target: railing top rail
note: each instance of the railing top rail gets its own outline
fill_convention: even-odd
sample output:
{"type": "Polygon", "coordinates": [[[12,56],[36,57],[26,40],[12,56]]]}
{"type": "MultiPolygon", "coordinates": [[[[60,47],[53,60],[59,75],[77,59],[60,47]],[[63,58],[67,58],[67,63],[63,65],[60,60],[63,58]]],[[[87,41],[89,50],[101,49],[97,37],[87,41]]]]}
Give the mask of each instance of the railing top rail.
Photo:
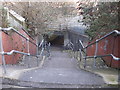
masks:
{"type": "Polygon", "coordinates": [[[81,43],[82,49],[85,48],[81,40],[79,40],[80,45],[81,43]]]}
{"type": "Polygon", "coordinates": [[[115,30],[111,32],[102,37],[101,38],[96,40],[95,42],[91,43],[85,47],[83,48],[86,48],[96,43],[109,36],[115,33],[119,35],[120,35],[120,32],[117,30],[115,30]]]}
{"type": "MultiPolygon", "coordinates": [[[[120,58],[115,56],[112,54],[105,54],[107,55],[103,55],[91,56],[87,56],[87,58],[93,58],[102,57],[111,56],[114,60],[119,61],[120,59],[120,58]]],[[[85,58],[85,57],[84,56],[84,58],[85,58]]]]}
{"type": "Polygon", "coordinates": [[[29,53],[25,53],[20,51],[14,50],[9,51],[11,52],[0,52],[1,55],[12,55],[13,53],[17,53],[30,56],[33,56],[38,57],[35,55],[33,55],[29,53]]]}
{"type": "Polygon", "coordinates": [[[0,26],[0,30],[4,31],[8,31],[13,30],[14,31],[21,36],[36,46],[38,46],[38,45],[30,40],[28,39],[30,38],[28,38],[22,34],[12,27],[6,28],[1,28],[0,26]]]}
{"type": "Polygon", "coordinates": [[[44,39],[42,39],[42,40],[38,46],[39,47],[41,47],[44,42],[44,39]]]}
{"type": "Polygon", "coordinates": [[[28,33],[25,28],[22,28],[22,29],[30,38],[34,40],[33,36],[28,33]]]}

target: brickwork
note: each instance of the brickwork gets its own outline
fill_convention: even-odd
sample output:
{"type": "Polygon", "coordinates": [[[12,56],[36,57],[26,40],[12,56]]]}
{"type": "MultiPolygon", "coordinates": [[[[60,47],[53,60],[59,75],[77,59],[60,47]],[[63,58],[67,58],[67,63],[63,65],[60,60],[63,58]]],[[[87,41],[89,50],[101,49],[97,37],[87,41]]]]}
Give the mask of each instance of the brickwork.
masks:
{"type": "MultiPolygon", "coordinates": [[[[120,57],[120,51],[119,46],[120,42],[119,44],[120,40],[120,36],[118,36],[112,35],[102,40],[98,43],[98,50],[97,55],[101,55],[112,54],[117,57],[120,57]]],[[[118,61],[112,60],[114,59],[110,56],[106,56],[108,57],[104,57],[103,59],[107,65],[115,68],[120,68],[120,61],[118,61]]],[[[94,43],[93,45],[87,48],[87,55],[90,56],[94,56],[95,52],[95,48],[96,46],[94,43]]],[[[94,39],[93,43],[95,41],[94,39]]]]}
{"type": "MultiPolygon", "coordinates": [[[[28,51],[28,47],[26,39],[25,39],[16,33],[14,32],[9,32],[9,34],[7,34],[3,32],[2,33],[2,38],[3,48],[4,52],[10,52],[11,50],[15,50],[27,53],[28,51]]],[[[23,55],[19,54],[14,54],[16,53],[13,54],[9,56],[10,55],[5,55],[5,58],[6,64],[15,64],[20,60],[21,60],[23,55]]],[[[35,45],[33,45],[30,41],[29,44],[29,48],[30,54],[36,54],[36,50],[37,50],[35,45]]],[[[36,42],[36,41],[31,39],[23,30],[19,30],[19,32],[29,38],[34,42],[36,42]]],[[[0,62],[1,64],[1,60],[0,58],[0,62]]]]}

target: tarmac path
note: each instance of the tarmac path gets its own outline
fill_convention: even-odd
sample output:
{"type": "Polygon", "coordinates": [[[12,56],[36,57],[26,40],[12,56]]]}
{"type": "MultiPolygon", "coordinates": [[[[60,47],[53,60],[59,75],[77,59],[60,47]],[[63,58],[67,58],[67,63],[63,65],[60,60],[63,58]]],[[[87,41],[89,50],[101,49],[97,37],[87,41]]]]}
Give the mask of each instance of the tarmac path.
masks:
{"type": "Polygon", "coordinates": [[[105,85],[105,83],[102,78],[101,76],[100,78],[100,76],[90,72],[88,72],[79,68],[77,64],[77,60],[73,58],[70,58],[68,54],[69,53],[64,52],[60,49],[56,47],[55,47],[53,48],[52,49],[51,54],[50,58],[49,58],[44,61],[44,66],[43,64],[42,68],[39,68],[25,72],[22,75],[21,74],[19,79],[22,81],[33,82],[45,83],[52,84],[60,84],[79,85],[90,86],[88,85],[95,86],[100,86],[105,85]]]}

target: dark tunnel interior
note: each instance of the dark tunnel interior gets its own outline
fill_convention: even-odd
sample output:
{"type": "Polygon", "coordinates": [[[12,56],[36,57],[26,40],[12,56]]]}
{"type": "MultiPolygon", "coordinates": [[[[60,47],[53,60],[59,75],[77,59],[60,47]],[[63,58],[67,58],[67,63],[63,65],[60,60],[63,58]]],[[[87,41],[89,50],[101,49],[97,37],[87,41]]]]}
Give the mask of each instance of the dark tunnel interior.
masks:
{"type": "Polygon", "coordinates": [[[48,41],[51,43],[51,46],[63,46],[64,44],[64,35],[60,35],[56,36],[53,40],[48,41]]]}

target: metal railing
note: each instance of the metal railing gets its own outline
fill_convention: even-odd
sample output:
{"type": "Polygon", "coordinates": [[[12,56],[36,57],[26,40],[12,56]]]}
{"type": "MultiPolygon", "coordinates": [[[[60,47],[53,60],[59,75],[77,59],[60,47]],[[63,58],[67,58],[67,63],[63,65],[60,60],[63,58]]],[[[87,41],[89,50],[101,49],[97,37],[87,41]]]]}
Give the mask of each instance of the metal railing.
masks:
{"type": "Polygon", "coordinates": [[[44,40],[43,38],[39,46],[37,47],[41,48],[42,47],[40,54],[41,57],[44,51],[43,44],[44,44],[44,40]]]}
{"type": "Polygon", "coordinates": [[[120,32],[116,30],[113,31],[107,34],[99,39],[98,39],[94,42],[86,46],[85,47],[81,41],[80,39],[79,42],[82,47],[82,48],[79,49],[80,53],[81,54],[82,54],[82,50],[85,54],[84,58],[83,56],[84,62],[84,69],[86,66],[86,59],[89,58],[94,58],[93,68],[94,67],[96,66],[96,58],[100,57],[98,58],[110,56],[115,60],[117,61],[120,60],[120,58],[117,57],[112,54],[102,55],[97,55],[98,49],[98,45],[99,41],[103,40],[104,39],[113,34],[115,34],[120,35],[120,32]],[[92,45],[95,44],[96,44],[94,56],[87,56],[87,54],[86,49],[92,45]]]}
{"type": "Polygon", "coordinates": [[[91,56],[87,56],[87,58],[93,58],[102,57],[111,56],[114,60],[119,61],[120,59],[120,58],[117,57],[112,54],[105,54],[107,55],[103,55],[91,56]]]}
{"type": "Polygon", "coordinates": [[[30,40],[28,39],[30,38],[28,38],[15,29],[12,27],[8,27],[10,28],[0,28],[1,31],[8,31],[12,30],[18,34],[19,35],[26,39],[26,40],[30,42],[36,46],[38,46],[38,45],[30,40]]]}
{"type": "MultiPolygon", "coordinates": [[[[29,56],[34,56],[38,58],[37,55],[34,55],[30,54],[29,49],[29,42],[30,42],[37,47],[39,46],[30,40],[28,39],[30,38],[28,38],[19,32],[15,29],[11,27],[7,28],[1,28],[0,26],[0,31],[9,31],[12,30],[25,39],[26,39],[27,43],[27,48],[28,52],[27,53],[15,50],[11,50],[10,52],[4,52],[2,43],[2,39],[0,36],[0,42],[1,50],[0,54],[2,55],[2,62],[5,75],[6,73],[6,64],[5,60],[4,55],[13,55],[11,54],[16,53],[29,56]]],[[[1,32],[0,33],[1,35],[1,32]]]]}
{"type": "Polygon", "coordinates": [[[50,43],[49,43],[43,39],[42,40],[38,47],[41,48],[40,56],[43,56],[44,51],[46,51],[48,52],[44,55],[47,55],[49,58],[50,54],[50,43]]]}
{"type": "Polygon", "coordinates": [[[120,35],[120,32],[117,30],[115,30],[107,34],[99,39],[98,39],[94,42],[90,44],[83,48],[86,48],[96,43],[97,43],[103,39],[111,35],[112,34],[116,33],[116,34],[120,35]]]}
{"type": "Polygon", "coordinates": [[[72,50],[74,50],[74,45],[70,40],[66,45],[65,47],[70,48],[72,50]]]}

